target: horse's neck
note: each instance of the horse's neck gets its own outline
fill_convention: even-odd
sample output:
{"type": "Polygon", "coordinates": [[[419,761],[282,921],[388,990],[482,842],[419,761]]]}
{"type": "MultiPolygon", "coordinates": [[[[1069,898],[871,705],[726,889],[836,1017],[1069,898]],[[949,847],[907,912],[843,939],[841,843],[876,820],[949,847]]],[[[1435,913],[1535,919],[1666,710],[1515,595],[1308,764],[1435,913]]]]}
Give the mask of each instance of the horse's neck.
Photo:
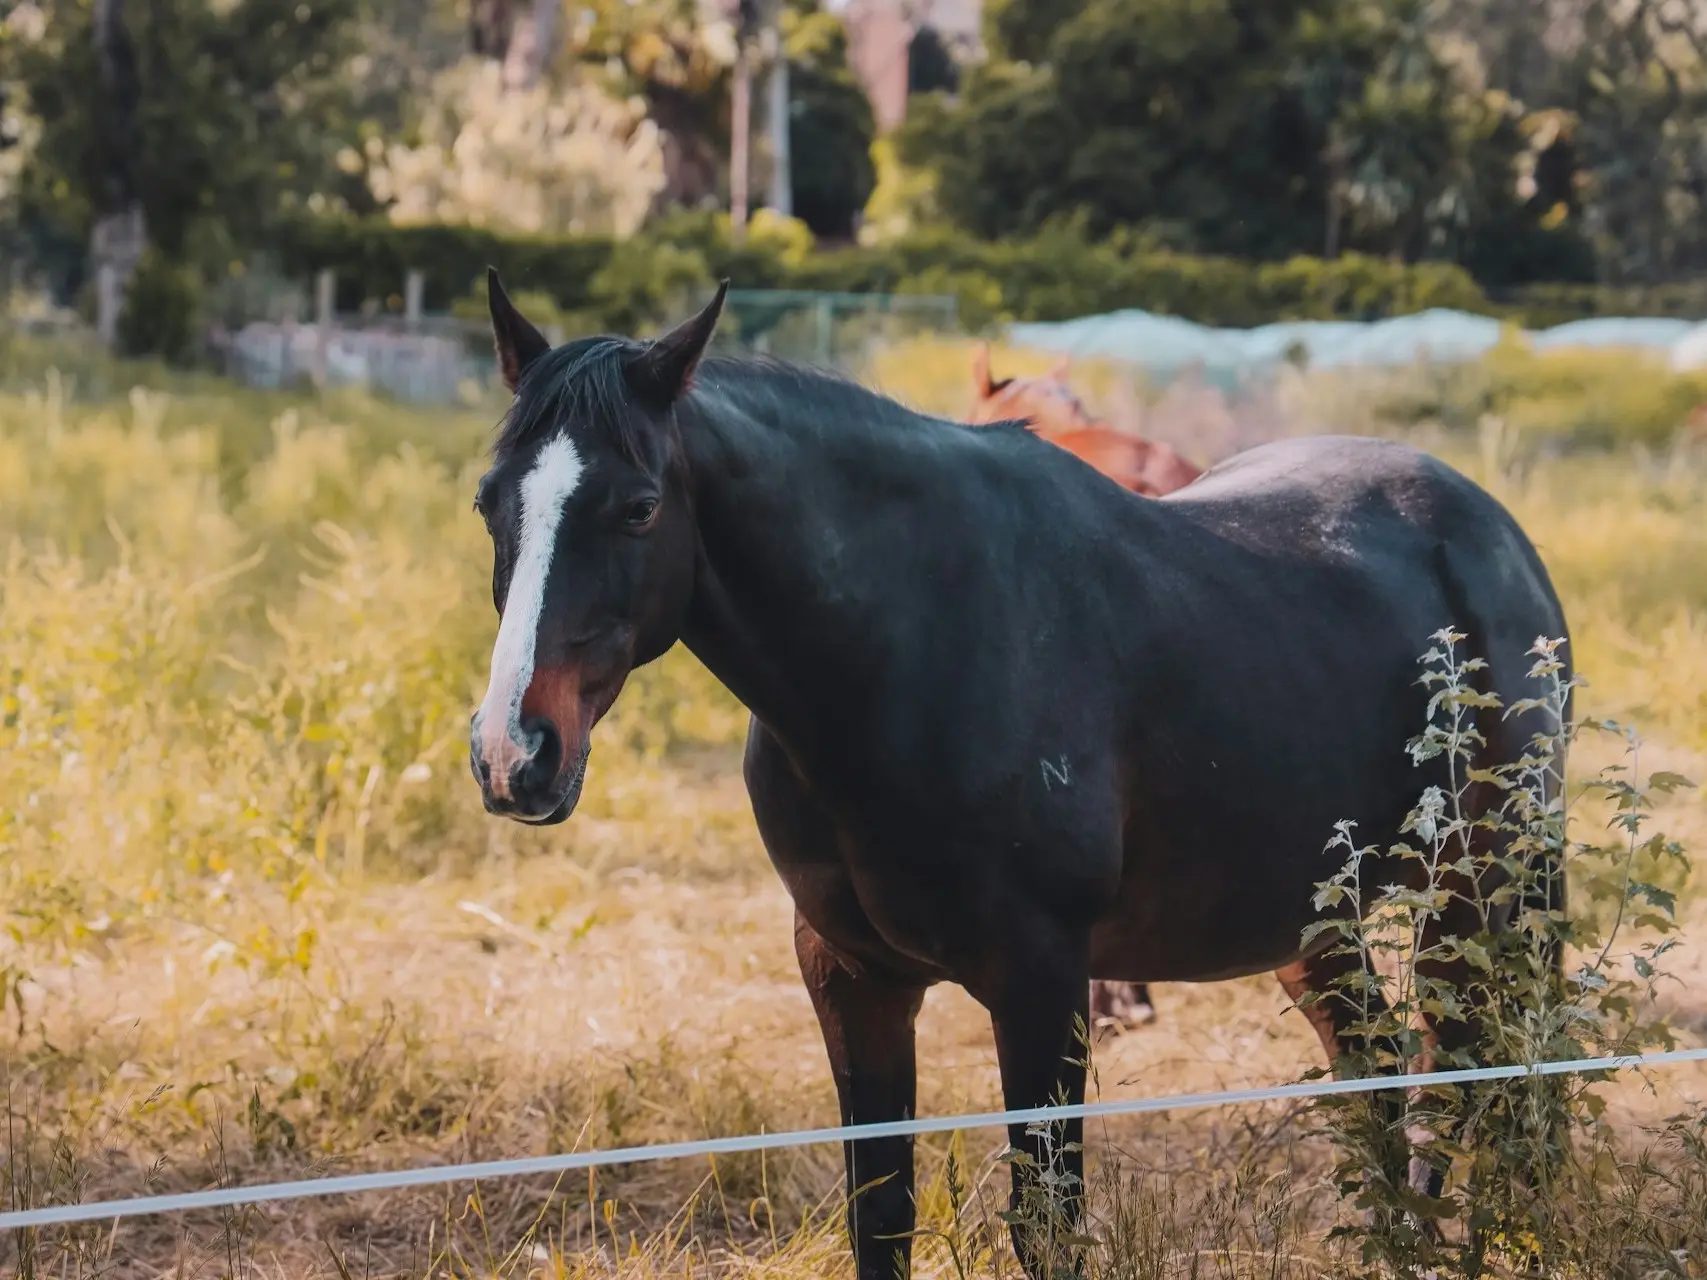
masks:
{"type": "Polygon", "coordinates": [[[742,400],[717,398],[715,412],[694,413],[681,430],[694,493],[700,546],[695,592],[682,640],[758,718],[788,743],[810,750],[810,739],[836,719],[852,690],[824,673],[859,671],[876,650],[894,605],[884,566],[868,563],[869,530],[900,522],[915,458],[886,457],[878,445],[867,450],[804,434],[811,429],[785,420],[791,411],[756,395],[742,400]]]}

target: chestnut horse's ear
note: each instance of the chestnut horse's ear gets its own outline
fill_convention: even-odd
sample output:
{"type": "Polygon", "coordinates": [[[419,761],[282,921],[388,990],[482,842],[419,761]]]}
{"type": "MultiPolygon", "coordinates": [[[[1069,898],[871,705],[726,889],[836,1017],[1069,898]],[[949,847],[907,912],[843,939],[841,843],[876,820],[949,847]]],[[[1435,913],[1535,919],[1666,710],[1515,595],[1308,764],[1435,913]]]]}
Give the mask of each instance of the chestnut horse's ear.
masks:
{"type": "Polygon", "coordinates": [[[975,348],[972,362],[973,384],[976,396],[980,399],[988,398],[992,391],[992,382],[990,372],[990,350],[988,342],[979,342],[975,348]]]}
{"type": "Polygon", "coordinates": [[[689,389],[701,359],[714,333],[730,282],[722,279],[713,298],[701,312],[656,340],[629,362],[626,372],[630,383],[637,393],[661,404],[672,403],[689,389]]]}
{"type": "Polygon", "coordinates": [[[497,360],[501,376],[507,389],[514,393],[526,369],[540,356],[550,350],[550,343],[513,305],[503,287],[495,269],[489,266],[487,276],[489,302],[497,360]]]}
{"type": "Polygon", "coordinates": [[[1071,366],[1071,356],[1064,354],[1058,358],[1050,370],[1048,376],[1055,381],[1065,383],[1071,366]]]}

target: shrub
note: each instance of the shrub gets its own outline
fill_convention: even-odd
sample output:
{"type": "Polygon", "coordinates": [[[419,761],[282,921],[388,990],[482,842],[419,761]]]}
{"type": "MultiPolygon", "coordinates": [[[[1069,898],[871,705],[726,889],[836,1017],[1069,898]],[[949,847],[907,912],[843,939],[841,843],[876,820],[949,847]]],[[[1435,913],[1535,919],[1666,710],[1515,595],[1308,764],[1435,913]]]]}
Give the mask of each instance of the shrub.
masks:
{"type": "Polygon", "coordinates": [[[1697,320],[1707,313],[1707,281],[1700,280],[1655,286],[1635,287],[1564,283],[1528,285],[1501,297],[1509,313],[1530,328],[1544,328],[1574,320],[1602,316],[1658,316],[1697,320]]]}
{"type": "MultiPolygon", "coordinates": [[[[1435,634],[1420,681],[1433,692],[1427,727],[1408,747],[1414,761],[1444,760],[1450,781],[1424,791],[1404,827],[1404,844],[1358,847],[1346,822],[1327,846],[1345,865],[1318,887],[1317,907],[1345,913],[1312,926],[1303,939],[1337,938],[1328,951],[1358,960],[1332,990],[1303,1000],[1341,1001],[1350,1010],[1349,1049],[1334,1066],[1342,1077],[1405,1071],[1427,1053],[1442,1071],[1619,1056],[1672,1045],[1671,1033],[1654,1010],[1662,958],[1675,944],[1675,894],[1689,876],[1681,846],[1648,829],[1657,797],[1693,785],[1674,773],[1639,774],[1635,735],[1622,725],[1569,717],[1577,679],[1566,675],[1558,640],[1538,639],[1530,652],[1533,696],[1507,706],[1480,687],[1483,660],[1466,656],[1463,635],[1449,628],[1435,634]],[[1566,747],[1589,730],[1612,731],[1628,744],[1626,762],[1602,769],[1586,786],[1614,807],[1613,840],[1604,844],[1572,839],[1564,797],[1566,747]],[[1480,726],[1528,709],[1550,720],[1516,759],[1481,765],[1487,743],[1480,726]],[[1417,1025],[1422,1016],[1449,1017],[1467,1005],[1482,1011],[1477,1041],[1457,1051],[1426,1041],[1417,1025]],[[1364,869],[1382,857],[1417,868],[1417,887],[1377,884],[1364,869]],[[1470,976],[1461,990],[1443,980],[1435,966],[1462,962],[1470,976]],[[1484,815],[1470,812],[1474,792],[1504,797],[1484,815]],[[1439,932],[1442,921],[1470,923],[1469,936],[1439,932]]],[[[1408,1102],[1377,1094],[1329,1095],[1312,1104],[1341,1151],[1337,1180],[1371,1216],[1363,1227],[1339,1229],[1360,1244],[1363,1258],[1401,1275],[1484,1276],[1526,1269],[1536,1274],[1604,1274],[1607,1257],[1670,1261],[1651,1246],[1656,1233],[1622,1215],[1599,1165],[1613,1145],[1603,1106],[1584,1078],[1528,1075],[1425,1090],[1408,1102]],[[1406,1187],[1402,1154],[1407,1134],[1418,1159],[1452,1177],[1434,1200],[1406,1187]]],[[[1700,1126],[1697,1117],[1675,1122],[1680,1139],[1700,1126]]],[[[1678,1243],[1698,1249],[1700,1225],[1678,1243]]]]}
{"type": "Polygon", "coordinates": [[[411,268],[423,271],[423,306],[430,310],[447,309],[472,280],[483,277],[488,266],[495,266],[506,280],[547,292],[567,311],[586,307],[592,277],[610,256],[614,242],[604,237],[549,238],[504,235],[482,228],[439,226],[396,226],[380,220],[324,219],[283,224],[273,251],[286,271],[305,277],[320,269],[334,269],[338,278],[337,306],[351,311],[368,302],[401,312],[406,274],[411,268]]]}
{"type": "Polygon", "coordinates": [[[505,237],[480,228],[398,227],[380,222],[327,220],[297,224],[283,236],[277,252],[302,276],[326,267],[338,272],[340,307],[400,308],[404,277],[412,266],[425,272],[425,307],[446,308],[490,263],[515,286],[547,293],[565,313],[584,314],[593,326],[626,332],[667,319],[665,308],[678,304],[687,286],[727,276],[738,289],[951,293],[966,307],[961,321],[977,328],[998,320],[1057,320],[1125,308],[1141,308],[1211,324],[1250,325],[1281,318],[1371,318],[1442,306],[1487,312],[1494,308],[1464,271],[1446,264],[1406,265],[1352,255],[1333,261],[1299,258],[1271,265],[1161,252],[1137,236],[1094,241],[1072,221],[1053,225],[1029,241],[983,242],[942,227],[918,229],[885,243],[808,253],[797,224],[756,219],[741,245],[734,243],[727,214],[679,212],[663,217],[631,239],[505,237]]]}
{"type": "Polygon", "coordinates": [[[194,270],[174,264],[152,249],[144,254],[131,277],[118,323],[118,341],[121,354],[133,357],[157,356],[175,365],[189,364],[195,354],[201,309],[201,283],[194,270]]]}
{"type": "Polygon", "coordinates": [[[1532,454],[1539,446],[1596,447],[1637,444],[1660,447],[1673,440],[1707,398],[1707,372],[1671,370],[1661,355],[1617,349],[1558,348],[1537,351],[1517,332],[1509,330],[1480,361],[1407,372],[1395,377],[1379,403],[1382,418],[1404,425],[1431,419],[1453,429],[1472,430],[1493,422],[1512,445],[1532,454]]]}

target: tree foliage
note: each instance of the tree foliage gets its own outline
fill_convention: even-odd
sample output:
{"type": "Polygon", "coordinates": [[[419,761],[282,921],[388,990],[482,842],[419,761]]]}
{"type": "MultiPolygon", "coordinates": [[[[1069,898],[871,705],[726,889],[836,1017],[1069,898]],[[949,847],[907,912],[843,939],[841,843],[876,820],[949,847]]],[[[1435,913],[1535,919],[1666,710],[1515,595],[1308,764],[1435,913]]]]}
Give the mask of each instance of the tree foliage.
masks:
{"type": "Polygon", "coordinates": [[[1467,264],[1492,285],[1594,278],[1651,282],[1707,268],[1707,30],[1690,0],[994,0],[986,7],[985,38],[992,57],[968,76],[957,102],[938,95],[915,110],[900,140],[906,162],[933,170],[943,215],[980,236],[1024,235],[1063,215],[1080,215],[1094,235],[1134,226],[1178,248],[1262,258],[1353,250],[1405,259],[1442,258],[1467,264]]]}
{"type": "Polygon", "coordinates": [[[957,90],[960,78],[960,68],[941,35],[934,26],[927,23],[918,28],[908,46],[908,94],[919,94],[957,90]]]}
{"type": "Polygon", "coordinates": [[[791,108],[790,123],[791,176],[794,212],[817,236],[841,240],[850,238],[877,182],[871,151],[875,128],[871,106],[848,64],[846,32],[839,18],[823,10],[816,0],[793,0],[782,16],[784,47],[789,64],[791,108]]]}
{"type": "Polygon", "coordinates": [[[1589,0],[1581,10],[1582,37],[1559,69],[1555,101],[1571,115],[1570,143],[1577,156],[1584,187],[1586,223],[1605,276],[1614,281],[1654,282],[1707,272],[1707,28],[1699,5],[1686,0],[1589,0]]]}
{"type": "Polygon", "coordinates": [[[618,100],[583,75],[568,76],[565,84],[542,81],[527,89],[505,89],[499,63],[472,58],[440,75],[416,144],[368,142],[370,185],[397,222],[447,222],[527,233],[631,234],[640,227],[665,180],[664,159],[656,128],[637,103],[618,100]]]}
{"type": "Polygon", "coordinates": [[[593,0],[576,8],[577,15],[559,57],[609,74],[613,90],[623,96],[639,95],[662,133],[669,169],[669,181],[660,204],[696,205],[715,199],[725,186],[730,117],[729,88],[736,47],[734,25],[726,19],[706,21],[697,0],[593,0]]]}
{"type": "MultiPolygon", "coordinates": [[[[152,244],[171,259],[186,257],[199,231],[231,243],[256,243],[280,211],[336,190],[343,181],[336,156],[354,137],[346,71],[356,0],[240,0],[222,5],[200,0],[153,0],[124,8],[137,92],[134,138],[122,140],[152,244]]],[[[34,161],[22,176],[20,197],[35,213],[80,238],[85,237],[105,202],[117,142],[104,131],[100,71],[92,36],[93,0],[37,0],[45,19],[38,39],[9,42],[7,73],[23,89],[40,128],[34,161]]]]}
{"type": "MultiPolygon", "coordinates": [[[[14,0],[0,24],[0,254],[52,277],[62,298],[77,285],[96,222],[141,204],[158,282],[188,264],[211,276],[277,242],[280,227],[309,213],[462,223],[509,234],[623,236],[667,224],[675,210],[726,207],[732,64],[768,2],[779,17],[789,69],[794,212],[823,241],[908,242],[906,271],[871,277],[988,296],[1038,289],[985,279],[996,259],[966,259],[967,238],[1065,246],[1076,237],[1126,260],[1181,262],[1198,253],[1275,263],[1301,256],[1458,264],[1498,296],[1537,281],[1645,290],[1707,273],[1707,29],[1700,0],[985,0],[983,61],[960,63],[928,25],[908,47],[909,119],[896,138],[875,141],[871,107],[849,65],[847,31],[818,0],[184,0],[14,0]],[[505,61],[513,47],[547,50],[519,81],[505,61]]],[[[764,60],[754,56],[754,191],[765,188],[764,60]]],[[[626,296],[638,259],[611,268],[607,293],[626,296]]],[[[1045,255],[1029,250],[1001,268],[1028,273],[1045,255]]],[[[1149,273],[1117,290],[1160,288],[1149,273]]]]}
{"type": "Polygon", "coordinates": [[[949,216],[986,236],[1030,232],[1056,216],[1082,212],[1098,234],[1138,222],[1184,248],[1268,256],[1320,242],[1326,181],[1322,160],[1327,126],[1291,73],[1301,51],[1300,0],[1085,0],[1077,5],[1040,0],[1008,0],[989,14],[990,43],[1003,53],[969,75],[959,104],[940,102],[916,114],[902,141],[906,157],[938,168],[940,197],[949,216]]]}

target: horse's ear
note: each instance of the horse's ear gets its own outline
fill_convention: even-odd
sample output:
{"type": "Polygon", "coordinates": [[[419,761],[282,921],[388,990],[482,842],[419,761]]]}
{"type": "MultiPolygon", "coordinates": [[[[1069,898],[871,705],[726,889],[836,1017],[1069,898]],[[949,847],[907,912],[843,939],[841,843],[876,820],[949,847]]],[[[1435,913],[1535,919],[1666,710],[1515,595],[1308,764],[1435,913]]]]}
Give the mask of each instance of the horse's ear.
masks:
{"type": "Polygon", "coordinates": [[[987,398],[992,392],[992,383],[990,369],[990,350],[988,342],[979,342],[974,350],[972,363],[973,385],[976,396],[980,399],[987,398]]]}
{"type": "Polygon", "coordinates": [[[1051,368],[1048,376],[1055,381],[1065,383],[1071,366],[1071,356],[1064,354],[1058,358],[1051,368]]]}
{"type": "Polygon", "coordinates": [[[659,403],[672,403],[689,389],[701,359],[713,335],[728,291],[729,280],[720,280],[715,296],[701,312],[656,340],[627,365],[627,374],[630,384],[638,393],[659,403]]]}
{"type": "Polygon", "coordinates": [[[489,266],[487,276],[489,307],[493,328],[494,342],[500,374],[506,386],[513,394],[527,368],[550,349],[550,343],[514,306],[504,289],[495,268],[489,266]]]}

